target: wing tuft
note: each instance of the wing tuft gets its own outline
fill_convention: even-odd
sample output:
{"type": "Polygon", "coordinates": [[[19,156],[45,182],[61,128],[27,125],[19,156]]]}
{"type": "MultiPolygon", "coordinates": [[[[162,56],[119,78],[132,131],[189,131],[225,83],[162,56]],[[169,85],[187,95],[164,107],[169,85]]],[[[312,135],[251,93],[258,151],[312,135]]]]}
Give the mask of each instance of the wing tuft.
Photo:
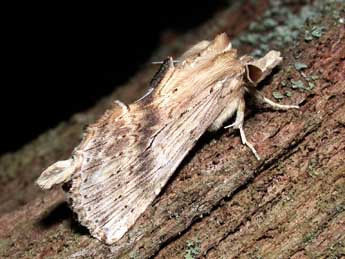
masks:
{"type": "Polygon", "coordinates": [[[70,180],[77,167],[75,162],[72,158],[67,160],[59,161],[48,167],[40,176],[37,180],[36,183],[43,189],[49,189],[54,185],[62,183],[64,183],[70,180]]]}

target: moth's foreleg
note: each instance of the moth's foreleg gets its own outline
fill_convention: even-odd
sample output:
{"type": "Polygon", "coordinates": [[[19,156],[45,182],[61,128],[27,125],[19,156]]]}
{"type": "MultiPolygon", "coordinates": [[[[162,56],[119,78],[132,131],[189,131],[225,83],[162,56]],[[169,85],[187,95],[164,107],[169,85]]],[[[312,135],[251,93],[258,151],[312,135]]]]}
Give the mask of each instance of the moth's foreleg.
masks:
{"type": "Polygon", "coordinates": [[[232,117],[237,109],[239,100],[239,98],[235,98],[230,102],[218,116],[211,125],[208,129],[210,131],[216,131],[222,127],[225,121],[226,121],[232,117]]]}
{"type": "Polygon", "coordinates": [[[244,119],[245,105],[245,101],[243,96],[239,101],[238,104],[235,122],[232,124],[225,127],[225,128],[229,128],[231,127],[239,129],[242,142],[244,145],[248,146],[258,160],[260,160],[260,158],[257,152],[251,143],[247,141],[243,127],[244,119]]]}
{"type": "Polygon", "coordinates": [[[231,118],[236,111],[236,116],[235,121],[234,123],[230,125],[224,128],[228,128],[232,127],[240,130],[240,132],[241,140],[243,144],[248,146],[251,150],[257,159],[260,160],[260,158],[252,144],[247,141],[244,131],[243,126],[244,120],[245,102],[243,94],[240,95],[240,96],[233,99],[226,107],[216,119],[209,128],[208,130],[211,131],[215,131],[222,127],[224,122],[231,118]]]}
{"type": "Polygon", "coordinates": [[[246,90],[259,101],[267,104],[271,106],[272,108],[280,110],[297,109],[300,107],[296,105],[283,105],[275,102],[267,98],[260,92],[258,90],[251,86],[246,86],[246,90]]]}

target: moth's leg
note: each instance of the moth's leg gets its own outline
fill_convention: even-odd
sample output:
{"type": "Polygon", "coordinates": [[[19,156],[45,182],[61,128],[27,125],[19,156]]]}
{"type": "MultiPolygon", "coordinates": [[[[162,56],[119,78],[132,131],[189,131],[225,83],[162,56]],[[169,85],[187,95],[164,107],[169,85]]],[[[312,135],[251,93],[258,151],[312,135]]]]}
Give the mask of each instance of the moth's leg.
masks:
{"type": "Polygon", "coordinates": [[[129,112],[129,106],[119,100],[115,100],[114,103],[115,103],[121,107],[123,112],[125,112],[123,113],[129,112]]]}
{"type": "Polygon", "coordinates": [[[226,121],[232,117],[237,109],[239,100],[239,98],[235,98],[228,104],[220,114],[214,121],[208,129],[208,131],[216,131],[222,127],[225,121],[226,121]]]}
{"type": "Polygon", "coordinates": [[[286,110],[294,108],[295,109],[299,109],[299,106],[295,105],[283,105],[275,102],[267,98],[260,92],[252,86],[246,86],[246,90],[252,95],[259,101],[265,103],[266,103],[272,107],[272,108],[280,110],[286,110]]]}
{"type": "Polygon", "coordinates": [[[242,98],[240,98],[237,109],[236,118],[234,123],[225,127],[225,128],[229,128],[231,127],[239,129],[242,142],[244,145],[248,146],[257,159],[260,160],[260,158],[257,152],[251,143],[247,141],[243,127],[244,118],[245,106],[245,101],[243,96],[242,98]]]}

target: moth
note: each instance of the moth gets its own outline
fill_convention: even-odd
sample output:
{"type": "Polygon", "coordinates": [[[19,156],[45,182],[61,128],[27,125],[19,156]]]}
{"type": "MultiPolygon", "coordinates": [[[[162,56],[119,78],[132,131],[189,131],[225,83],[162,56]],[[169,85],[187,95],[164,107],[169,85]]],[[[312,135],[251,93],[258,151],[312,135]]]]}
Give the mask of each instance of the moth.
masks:
{"type": "Polygon", "coordinates": [[[117,101],[118,105],[109,110],[94,124],[88,127],[80,144],[76,147],[68,160],[58,161],[46,169],[37,180],[37,184],[44,189],[48,189],[57,184],[65,183],[65,190],[72,209],[76,213],[81,224],[88,228],[92,236],[111,245],[122,237],[157,196],[181,162],[197,141],[207,130],[214,131],[222,127],[224,123],[236,113],[234,123],[228,126],[239,129],[242,142],[249,147],[256,157],[260,159],[253,145],[247,141],[243,128],[245,104],[244,96],[246,92],[255,98],[270,105],[274,108],[283,110],[299,107],[294,105],[282,105],[269,100],[256,90],[256,85],[266,77],[282,60],[279,51],[270,51],[264,57],[257,60],[247,55],[238,58],[236,49],[232,48],[229,37],[224,33],[215,37],[213,41],[201,41],[183,54],[176,63],[172,58],[167,58],[151,82],[149,92],[129,106],[117,101]]]}

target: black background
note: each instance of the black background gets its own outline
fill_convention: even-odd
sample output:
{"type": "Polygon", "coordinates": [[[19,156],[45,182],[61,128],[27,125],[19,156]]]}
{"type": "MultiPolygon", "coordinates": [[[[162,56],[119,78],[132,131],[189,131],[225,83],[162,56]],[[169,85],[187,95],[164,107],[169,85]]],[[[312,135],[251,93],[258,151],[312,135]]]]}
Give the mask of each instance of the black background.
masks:
{"type": "Polygon", "coordinates": [[[66,120],[75,113],[91,107],[97,100],[113,91],[116,86],[127,81],[145,63],[158,45],[161,33],[168,30],[183,34],[201,24],[212,16],[218,10],[225,6],[229,1],[192,1],[141,1],[115,2],[111,5],[78,4],[56,3],[28,5],[19,4],[4,9],[6,16],[1,38],[3,43],[2,54],[3,73],[1,85],[1,138],[0,153],[14,151],[46,130],[55,126],[62,120],[66,120]]]}

